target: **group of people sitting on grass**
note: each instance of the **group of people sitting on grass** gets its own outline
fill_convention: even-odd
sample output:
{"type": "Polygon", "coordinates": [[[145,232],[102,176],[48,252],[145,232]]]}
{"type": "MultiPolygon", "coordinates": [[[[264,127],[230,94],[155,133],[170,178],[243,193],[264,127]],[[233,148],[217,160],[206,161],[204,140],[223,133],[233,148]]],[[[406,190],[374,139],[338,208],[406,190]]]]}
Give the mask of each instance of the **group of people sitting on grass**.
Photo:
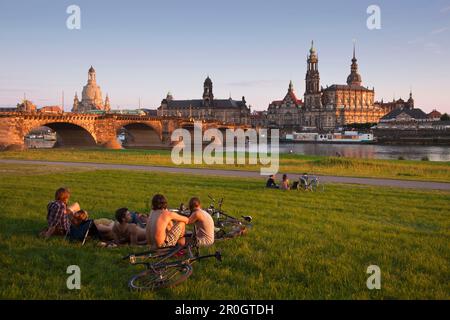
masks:
{"type": "Polygon", "coordinates": [[[282,177],[282,182],[278,185],[275,180],[275,175],[271,175],[267,181],[266,184],[266,188],[272,189],[289,190],[297,190],[301,188],[305,189],[309,186],[310,179],[309,174],[305,173],[300,177],[299,181],[295,181],[291,187],[291,185],[287,175],[285,173],[282,177]]]}
{"type": "Polygon", "coordinates": [[[115,214],[115,220],[105,219],[90,220],[87,211],[80,210],[78,203],[68,207],[71,192],[66,188],[59,188],[55,194],[55,200],[49,203],[47,207],[47,217],[48,227],[41,232],[41,236],[46,238],[56,235],[65,236],[70,239],[84,241],[87,234],[102,240],[101,244],[105,246],[115,246],[127,244],[136,245],[148,245],[154,248],[171,247],[177,245],[184,245],[189,234],[186,233],[186,225],[195,225],[195,238],[198,245],[204,247],[213,245],[215,228],[213,219],[210,214],[203,210],[200,199],[195,197],[189,201],[189,209],[191,213],[188,217],[168,210],[168,202],[165,196],[158,194],[152,198],[152,210],[149,215],[131,212],[126,208],[119,208],[115,214]]]}

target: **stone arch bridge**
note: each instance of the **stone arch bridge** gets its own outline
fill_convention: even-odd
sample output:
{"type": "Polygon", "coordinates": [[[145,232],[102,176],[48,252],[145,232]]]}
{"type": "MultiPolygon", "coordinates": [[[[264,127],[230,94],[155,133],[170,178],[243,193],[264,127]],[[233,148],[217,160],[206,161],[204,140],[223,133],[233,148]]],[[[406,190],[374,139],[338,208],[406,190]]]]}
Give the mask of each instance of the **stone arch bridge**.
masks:
{"type": "MultiPolygon", "coordinates": [[[[119,115],[113,114],[95,115],[70,113],[58,114],[20,113],[0,113],[0,150],[9,149],[26,149],[25,138],[33,129],[45,126],[55,131],[57,135],[56,147],[103,147],[113,149],[122,148],[117,139],[118,132],[124,128],[127,133],[127,140],[124,147],[131,148],[169,148],[171,144],[171,135],[177,128],[185,128],[192,131],[194,127],[193,121],[186,119],[162,117],[155,117],[132,115],[119,115]]],[[[227,124],[213,121],[202,121],[202,130],[213,128],[221,130],[230,129],[249,129],[251,126],[227,124]]]]}

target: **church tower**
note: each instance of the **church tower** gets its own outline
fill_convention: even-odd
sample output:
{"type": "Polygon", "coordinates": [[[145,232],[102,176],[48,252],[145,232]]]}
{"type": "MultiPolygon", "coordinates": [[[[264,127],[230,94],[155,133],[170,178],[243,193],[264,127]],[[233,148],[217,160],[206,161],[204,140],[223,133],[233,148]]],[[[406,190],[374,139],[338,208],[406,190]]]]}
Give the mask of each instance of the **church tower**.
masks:
{"type": "Polygon", "coordinates": [[[358,72],[358,66],[356,56],[356,49],[354,44],[353,53],[353,57],[351,67],[351,72],[347,79],[347,84],[350,86],[361,86],[362,82],[362,80],[361,76],[358,72]]]}
{"type": "Polygon", "coordinates": [[[407,106],[410,110],[414,109],[414,102],[412,90],[410,92],[410,96],[407,102],[407,106]]]}
{"type": "Polygon", "coordinates": [[[75,94],[73,106],[72,112],[77,113],[79,111],[78,108],[80,102],[78,98],[77,91],[75,94]]]}
{"type": "Polygon", "coordinates": [[[110,103],[109,95],[107,93],[105,100],[104,107],[104,111],[109,112],[111,110],[110,103]]]}
{"type": "Polygon", "coordinates": [[[320,109],[322,105],[321,100],[320,77],[318,66],[318,62],[319,62],[317,53],[314,47],[314,42],[312,41],[309,57],[308,55],[307,60],[307,71],[306,76],[305,107],[307,109],[320,109]]]}
{"type": "Polygon", "coordinates": [[[213,100],[214,100],[213,89],[213,85],[212,81],[209,76],[205,79],[204,86],[203,101],[205,106],[212,106],[213,100]]]}

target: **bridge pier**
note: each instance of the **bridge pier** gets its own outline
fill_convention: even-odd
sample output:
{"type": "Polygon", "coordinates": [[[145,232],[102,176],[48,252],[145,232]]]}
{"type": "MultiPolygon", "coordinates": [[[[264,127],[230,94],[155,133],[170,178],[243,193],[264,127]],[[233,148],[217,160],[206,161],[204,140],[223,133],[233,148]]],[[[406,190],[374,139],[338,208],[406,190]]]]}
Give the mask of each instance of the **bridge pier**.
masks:
{"type": "Polygon", "coordinates": [[[0,150],[12,150],[10,151],[24,150],[25,148],[24,136],[22,132],[20,123],[18,123],[17,119],[14,119],[3,117],[0,120],[0,150]]]}

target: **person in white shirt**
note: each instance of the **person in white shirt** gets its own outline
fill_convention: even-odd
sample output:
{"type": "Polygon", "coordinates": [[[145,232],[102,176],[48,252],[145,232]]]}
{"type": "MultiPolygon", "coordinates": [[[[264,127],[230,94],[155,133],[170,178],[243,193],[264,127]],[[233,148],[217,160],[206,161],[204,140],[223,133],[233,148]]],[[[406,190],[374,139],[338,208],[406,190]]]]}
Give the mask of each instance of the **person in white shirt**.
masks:
{"type": "Polygon", "coordinates": [[[188,224],[195,224],[196,228],[196,235],[197,243],[199,247],[208,247],[213,245],[215,240],[214,234],[215,228],[213,219],[210,214],[203,210],[202,211],[201,203],[199,198],[193,197],[189,202],[189,207],[191,214],[188,224]]]}

